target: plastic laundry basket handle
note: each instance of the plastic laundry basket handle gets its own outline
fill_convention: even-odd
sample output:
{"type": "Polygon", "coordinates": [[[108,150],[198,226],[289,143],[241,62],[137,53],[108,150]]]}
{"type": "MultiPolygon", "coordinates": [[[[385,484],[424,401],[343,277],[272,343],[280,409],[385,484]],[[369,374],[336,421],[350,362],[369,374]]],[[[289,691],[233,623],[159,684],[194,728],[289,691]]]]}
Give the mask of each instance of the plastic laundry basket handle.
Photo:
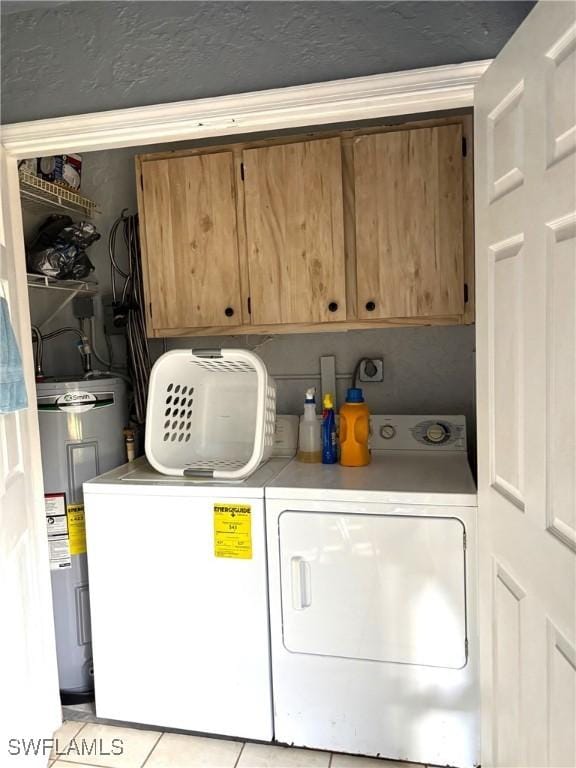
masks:
{"type": "Polygon", "coordinates": [[[193,348],[191,351],[194,356],[201,358],[222,358],[222,348],[193,348]]]}
{"type": "Polygon", "coordinates": [[[206,469],[189,467],[189,468],[184,469],[183,474],[187,477],[191,477],[214,478],[214,470],[206,469]]]}

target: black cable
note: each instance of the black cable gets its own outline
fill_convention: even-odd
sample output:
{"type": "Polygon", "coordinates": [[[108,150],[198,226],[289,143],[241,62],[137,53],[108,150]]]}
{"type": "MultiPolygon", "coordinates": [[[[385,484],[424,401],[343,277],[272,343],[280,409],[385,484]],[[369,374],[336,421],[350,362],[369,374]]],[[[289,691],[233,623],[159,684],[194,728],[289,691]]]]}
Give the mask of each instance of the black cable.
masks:
{"type": "Polygon", "coordinates": [[[117,302],[116,281],[118,275],[124,282],[120,293],[121,299],[122,311],[126,313],[127,319],[125,328],[128,360],[128,371],[133,384],[134,414],[136,422],[141,424],[145,422],[148,387],[151,365],[144,313],[144,299],[141,270],[141,262],[137,215],[129,215],[125,209],[111,227],[109,238],[109,251],[111,266],[111,276],[113,299],[115,306],[117,302]],[[127,252],[127,271],[119,267],[116,257],[117,236],[119,227],[122,227],[122,235],[127,252]]]}

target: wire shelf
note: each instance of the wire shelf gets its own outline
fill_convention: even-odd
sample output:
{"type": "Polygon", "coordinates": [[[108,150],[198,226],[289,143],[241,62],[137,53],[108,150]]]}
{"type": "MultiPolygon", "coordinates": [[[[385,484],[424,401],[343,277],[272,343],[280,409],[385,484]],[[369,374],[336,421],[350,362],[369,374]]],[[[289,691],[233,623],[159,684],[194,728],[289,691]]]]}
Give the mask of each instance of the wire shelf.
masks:
{"type": "Polygon", "coordinates": [[[36,288],[43,288],[72,291],[78,293],[96,294],[98,290],[98,285],[96,281],[78,280],[61,280],[47,276],[31,273],[27,273],[27,282],[29,287],[36,288]]]}
{"type": "Polygon", "coordinates": [[[98,291],[98,285],[96,281],[76,280],[62,280],[42,275],[31,273],[27,273],[27,283],[29,288],[49,289],[56,293],[53,294],[55,301],[50,301],[50,310],[46,316],[40,321],[36,323],[41,330],[51,322],[63,309],[71,304],[75,297],[79,295],[90,296],[96,295],[98,291]]]}
{"type": "Polygon", "coordinates": [[[44,210],[48,208],[69,211],[79,213],[88,218],[92,218],[95,214],[100,212],[96,203],[65,187],[44,180],[28,172],[20,171],[19,175],[20,183],[20,197],[26,208],[33,210],[37,208],[44,210]]]}

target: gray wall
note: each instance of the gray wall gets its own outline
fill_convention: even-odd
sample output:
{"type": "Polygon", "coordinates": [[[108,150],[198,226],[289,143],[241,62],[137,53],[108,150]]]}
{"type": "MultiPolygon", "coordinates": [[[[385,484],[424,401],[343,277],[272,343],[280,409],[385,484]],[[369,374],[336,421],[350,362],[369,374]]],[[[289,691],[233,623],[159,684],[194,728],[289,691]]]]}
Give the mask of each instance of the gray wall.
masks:
{"type": "Polygon", "coordinates": [[[532,2],[176,2],[77,2],[71,3],[35,3],[2,2],[2,119],[4,123],[182,100],[489,58],[496,55],[533,6],[532,2]]]}
{"type": "MultiPolygon", "coordinates": [[[[202,337],[167,341],[165,349],[186,348],[193,346],[238,346],[253,349],[261,356],[277,383],[278,413],[302,413],[305,388],[314,385],[320,387],[319,371],[321,355],[335,355],[337,374],[347,374],[337,379],[338,405],[344,401],[346,388],[351,386],[351,375],[359,358],[369,356],[384,358],[384,382],[361,384],[372,413],[405,414],[464,414],[467,418],[471,446],[475,440],[475,394],[474,389],[475,326],[395,328],[333,333],[281,335],[269,337],[202,337]]],[[[153,342],[154,356],[162,352],[162,343],[153,342]]]]}

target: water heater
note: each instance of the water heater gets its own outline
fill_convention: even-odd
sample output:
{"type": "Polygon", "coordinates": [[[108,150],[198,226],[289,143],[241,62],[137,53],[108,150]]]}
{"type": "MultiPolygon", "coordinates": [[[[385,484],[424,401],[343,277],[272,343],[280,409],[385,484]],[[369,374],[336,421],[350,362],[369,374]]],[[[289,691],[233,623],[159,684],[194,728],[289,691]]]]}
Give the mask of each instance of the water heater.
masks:
{"type": "Polygon", "coordinates": [[[122,379],[114,377],[101,377],[86,379],[49,379],[37,383],[37,394],[53,599],[60,691],[64,703],[80,701],[93,691],[92,657],[87,563],[82,483],[126,462],[123,428],[127,425],[128,414],[126,386],[122,379]]]}

